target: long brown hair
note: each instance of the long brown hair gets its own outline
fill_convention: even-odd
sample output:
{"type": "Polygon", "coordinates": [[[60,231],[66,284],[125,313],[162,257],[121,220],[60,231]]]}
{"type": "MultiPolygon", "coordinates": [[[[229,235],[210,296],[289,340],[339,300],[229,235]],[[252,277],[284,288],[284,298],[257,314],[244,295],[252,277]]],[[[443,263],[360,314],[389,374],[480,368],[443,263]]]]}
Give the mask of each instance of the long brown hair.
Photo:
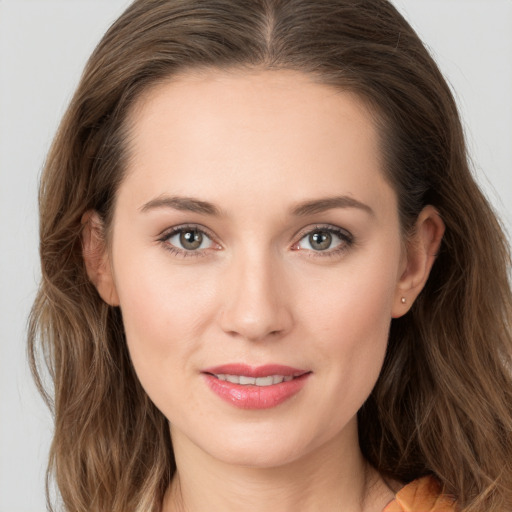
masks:
{"type": "Polygon", "coordinates": [[[475,183],[469,170],[463,133],[452,95],[438,68],[411,27],[387,0],[136,0],[110,28],[91,57],[50,150],[40,187],[41,286],[30,317],[29,346],[34,375],[44,394],[38,360],[44,356],[53,380],[53,390],[44,396],[55,410],[55,433],[50,455],[49,475],[54,475],[67,511],[157,511],[175,468],[166,418],[153,405],[137,380],[127,351],[119,309],[105,305],[87,278],[81,250],[81,217],[86,210],[95,209],[109,226],[117,188],[123,178],[127,134],[126,119],[135,100],[150,86],[179,72],[200,67],[299,70],[323,83],[356,93],[371,106],[379,126],[386,175],[397,193],[404,237],[425,205],[431,204],[438,210],[446,226],[445,238],[427,285],[406,317],[392,321],[387,356],[378,382],[359,414],[360,445],[365,456],[382,474],[406,482],[429,473],[436,476],[465,512],[512,510],[512,297],[507,273],[511,263],[507,243],[495,215],[475,183]]]}

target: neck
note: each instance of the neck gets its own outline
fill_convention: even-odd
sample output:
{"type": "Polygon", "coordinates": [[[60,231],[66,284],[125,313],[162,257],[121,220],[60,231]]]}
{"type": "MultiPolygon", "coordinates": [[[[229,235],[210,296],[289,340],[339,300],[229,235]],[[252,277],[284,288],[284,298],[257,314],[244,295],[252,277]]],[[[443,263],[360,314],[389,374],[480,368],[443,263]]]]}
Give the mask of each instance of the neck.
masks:
{"type": "Polygon", "coordinates": [[[360,512],[379,512],[394,497],[376,471],[364,460],[357,443],[357,428],[354,429],[356,443],[349,443],[337,438],[313,450],[302,458],[288,462],[278,467],[251,467],[227,463],[209,456],[181,433],[173,431],[172,435],[177,467],[173,481],[165,496],[163,512],[202,512],[206,510],[227,512],[243,510],[247,512],[261,512],[271,510],[277,512],[310,512],[327,511],[360,512]]]}

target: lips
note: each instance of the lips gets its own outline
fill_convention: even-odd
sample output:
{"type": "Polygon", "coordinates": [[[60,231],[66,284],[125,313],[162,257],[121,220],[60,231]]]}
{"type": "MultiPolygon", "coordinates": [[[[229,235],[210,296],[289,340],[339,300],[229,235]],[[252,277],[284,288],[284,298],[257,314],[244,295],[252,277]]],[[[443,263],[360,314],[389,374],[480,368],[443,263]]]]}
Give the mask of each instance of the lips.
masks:
{"type": "Polygon", "coordinates": [[[266,377],[252,377],[243,375],[223,374],[214,374],[220,380],[227,381],[236,384],[245,385],[268,386],[290,381],[294,378],[292,376],[274,375],[270,375],[266,377]]]}
{"type": "Polygon", "coordinates": [[[207,369],[202,372],[211,391],[225,401],[236,407],[244,409],[265,409],[275,407],[289,399],[300,391],[304,386],[311,372],[283,365],[268,365],[256,367],[240,364],[230,364],[207,369]]]}

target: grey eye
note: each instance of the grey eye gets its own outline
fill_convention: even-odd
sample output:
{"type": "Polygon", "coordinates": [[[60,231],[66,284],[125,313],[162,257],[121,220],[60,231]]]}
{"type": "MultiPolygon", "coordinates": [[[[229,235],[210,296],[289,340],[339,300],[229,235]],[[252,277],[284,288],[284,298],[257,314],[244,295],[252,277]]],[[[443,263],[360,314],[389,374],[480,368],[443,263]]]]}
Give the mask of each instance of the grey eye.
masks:
{"type": "Polygon", "coordinates": [[[331,233],[327,231],[317,231],[310,234],[308,238],[309,243],[312,249],[322,251],[330,248],[333,238],[331,233]]]}
{"type": "Polygon", "coordinates": [[[337,228],[324,228],[318,227],[303,236],[297,244],[297,249],[306,250],[316,252],[322,252],[331,253],[338,249],[350,246],[352,242],[352,236],[344,230],[337,228]]]}
{"type": "Polygon", "coordinates": [[[180,232],[179,240],[181,245],[184,249],[191,250],[195,250],[201,247],[203,239],[203,234],[196,230],[189,230],[180,232]]]}
{"type": "Polygon", "coordinates": [[[176,231],[170,236],[166,240],[169,244],[179,249],[186,251],[196,251],[202,249],[207,249],[213,247],[213,242],[202,230],[191,228],[183,228],[176,231]]]}

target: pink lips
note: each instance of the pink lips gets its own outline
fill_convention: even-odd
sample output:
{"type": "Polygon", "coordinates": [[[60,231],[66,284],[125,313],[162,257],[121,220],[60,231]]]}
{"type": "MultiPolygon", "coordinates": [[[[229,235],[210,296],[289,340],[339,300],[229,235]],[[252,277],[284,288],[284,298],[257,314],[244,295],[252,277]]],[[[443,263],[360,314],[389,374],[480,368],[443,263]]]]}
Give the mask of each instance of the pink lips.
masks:
{"type": "Polygon", "coordinates": [[[202,372],[210,389],[221,398],[238,408],[247,409],[265,409],[274,407],[282,403],[300,391],[304,386],[311,372],[282,365],[269,365],[254,367],[242,364],[230,364],[206,369],[202,372]],[[218,379],[215,375],[243,376],[256,379],[273,376],[279,376],[288,378],[282,382],[264,386],[253,384],[240,384],[218,379]]]}

